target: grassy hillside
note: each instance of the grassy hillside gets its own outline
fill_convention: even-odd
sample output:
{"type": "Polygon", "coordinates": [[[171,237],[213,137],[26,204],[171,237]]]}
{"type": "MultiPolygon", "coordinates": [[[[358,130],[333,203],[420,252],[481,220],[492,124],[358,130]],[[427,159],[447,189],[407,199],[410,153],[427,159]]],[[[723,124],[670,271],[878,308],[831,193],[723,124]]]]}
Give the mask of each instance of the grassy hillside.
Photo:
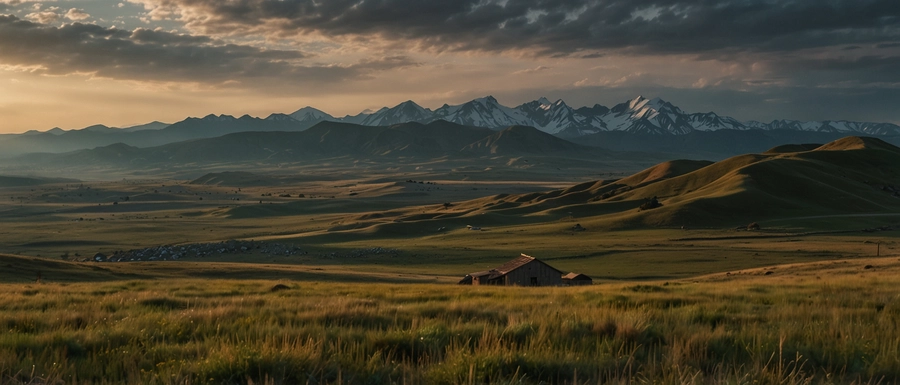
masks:
{"type": "Polygon", "coordinates": [[[413,223],[434,222],[434,226],[455,225],[476,219],[485,226],[504,226],[536,224],[565,212],[606,229],[639,228],[649,226],[680,227],[723,227],[747,225],[752,222],[779,221],[794,218],[823,218],[846,215],[879,216],[893,213],[900,217],[900,162],[900,149],[875,138],[845,138],[808,151],[792,152],[777,151],[733,157],[716,163],[684,160],[666,162],[625,178],[582,183],[565,189],[525,194],[503,194],[441,206],[420,207],[414,210],[400,209],[386,214],[391,220],[360,220],[353,229],[372,227],[380,232],[401,233],[413,223]],[[657,207],[640,207],[654,198],[658,203],[657,207]]]}
{"type": "MultiPolygon", "coordinates": [[[[694,384],[723,383],[800,384],[894,383],[900,380],[900,332],[896,326],[900,318],[900,265],[895,258],[785,265],[700,277],[685,281],[622,283],[565,288],[481,287],[430,284],[340,283],[273,278],[222,277],[215,272],[192,279],[161,276],[86,283],[58,282],[0,284],[0,382],[14,384],[77,383],[81,384],[146,383],[244,384],[249,383],[383,384],[408,383],[449,384],[507,383],[526,384],[665,383],[694,384]]],[[[133,265],[136,273],[147,274],[145,265],[133,265]]]]}
{"type": "MultiPolygon", "coordinates": [[[[759,153],[783,145],[805,143],[827,143],[847,136],[847,133],[798,131],[794,130],[753,130],[733,130],[695,131],[685,135],[668,135],[634,134],[616,131],[595,133],[578,138],[579,144],[604,148],[615,151],[638,151],[667,153],[674,157],[686,157],[719,160],[747,153],[759,153]]],[[[880,138],[895,145],[900,145],[900,136],[881,136],[880,138]]]]}

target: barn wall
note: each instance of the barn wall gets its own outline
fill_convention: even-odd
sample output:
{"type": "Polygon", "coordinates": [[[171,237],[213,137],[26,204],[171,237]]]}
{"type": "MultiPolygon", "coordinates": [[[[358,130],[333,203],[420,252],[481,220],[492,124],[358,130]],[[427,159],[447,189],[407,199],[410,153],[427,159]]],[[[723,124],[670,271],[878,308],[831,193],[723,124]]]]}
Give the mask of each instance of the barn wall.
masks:
{"type": "Polygon", "coordinates": [[[481,276],[479,277],[473,277],[472,285],[502,285],[504,284],[502,280],[504,278],[492,280],[489,280],[489,276],[481,276]]]}
{"type": "Polygon", "coordinates": [[[506,276],[506,285],[531,286],[531,277],[537,277],[537,286],[557,286],[562,284],[561,273],[545,264],[535,260],[514,270],[509,272],[506,276]]]}

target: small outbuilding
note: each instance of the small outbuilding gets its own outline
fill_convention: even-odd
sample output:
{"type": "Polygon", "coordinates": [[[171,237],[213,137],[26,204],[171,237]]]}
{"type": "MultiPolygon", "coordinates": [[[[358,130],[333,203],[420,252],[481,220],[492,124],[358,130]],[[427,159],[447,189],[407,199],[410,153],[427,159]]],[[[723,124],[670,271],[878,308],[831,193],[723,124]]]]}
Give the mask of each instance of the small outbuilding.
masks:
{"type": "Polygon", "coordinates": [[[467,275],[458,284],[485,285],[524,286],[558,286],[563,285],[562,272],[543,262],[535,258],[522,253],[519,257],[509,261],[498,267],[490,270],[472,273],[467,275]]]}
{"type": "Polygon", "coordinates": [[[570,286],[593,285],[593,280],[588,276],[583,274],[571,272],[572,273],[567,274],[562,277],[562,284],[566,286],[570,286]]]}

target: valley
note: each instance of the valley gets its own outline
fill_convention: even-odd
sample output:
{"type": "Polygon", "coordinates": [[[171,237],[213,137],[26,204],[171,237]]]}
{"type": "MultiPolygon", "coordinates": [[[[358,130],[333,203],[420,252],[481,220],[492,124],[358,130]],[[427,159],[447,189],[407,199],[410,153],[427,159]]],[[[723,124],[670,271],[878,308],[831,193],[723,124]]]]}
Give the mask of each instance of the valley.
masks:
{"type": "Polygon", "coordinates": [[[608,132],[567,140],[527,125],[488,129],[440,121],[371,127],[327,120],[302,131],[250,131],[143,146],[118,143],[66,152],[31,153],[0,159],[0,326],[10,333],[0,334],[0,383],[353,383],[630,383],[638,379],[678,383],[747,382],[793,384],[897,381],[896,338],[890,330],[898,314],[897,274],[900,255],[900,153],[891,136],[865,137],[829,132],[734,130],[667,135],[608,132]],[[558,270],[585,274],[594,284],[580,287],[495,287],[458,285],[464,276],[500,267],[524,252],[558,270]]]}
{"type": "Polygon", "coordinates": [[[900,34],[900,2],[896,0],[588,1],[461,1],[145,0],[115,1],[0,0],[0,385],[633,385],[900,385],[900,34]]]}
{"type": "MultiPolygon", "coordinates": [[[[679,160],[662,162],[636,171],[616,164],[550,156],[495,156],[365,162],[338,160],[312,166],[250,171],[215,171],[189,179],[136,179],[133,174],[118,181],[9,180],[0,193],[0,248],[8,253],[95,263],[94,256],[132,263],[134,251],[169,246],[166,256],[156,253],[153,260],[262,263],[322,267],[338,266],[344,271],[430,275],[445,282],[524,252],[603,280],[673,279],[777,264],[865,257],[895,251],[895,230],[900,222],[900,193],[894,184],[900,177],[891,165],[900,162],[900,149],[877,139],[848,137],[825,145],[778,147],[761,154],[748,154],[719,162],[679,160]],[[249,250],[216,253],[178,252],[202,244],[216,244],[229,241],[258,242],[293,248],[300,252],[287,256],[249,250]],[[366,250],[393,250],[386,256],[366,250]],[[643,208],[652,199],[659,207],[643,208]],[[647,273],[646,265],[660,267],[647,273]]],[[[645,167],[632,160],[631,167],[645,167]]]]}

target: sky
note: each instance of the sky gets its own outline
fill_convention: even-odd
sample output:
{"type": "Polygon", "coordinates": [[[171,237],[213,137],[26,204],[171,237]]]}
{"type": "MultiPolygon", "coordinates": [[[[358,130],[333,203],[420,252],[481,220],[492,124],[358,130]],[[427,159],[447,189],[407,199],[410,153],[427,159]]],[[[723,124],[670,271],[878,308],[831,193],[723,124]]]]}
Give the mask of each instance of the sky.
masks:
{"type": "Polygon", "coordinates": [[[0,134],[53,128],[76,129],[95,124],[123,127],[155,121],[172,123],[190,116],[213,114],[265,116],[312,106],[339,117],[412,100],[429,109],[491,95],[509,107],[543,97],[565,100],[570,106],[615,105],[637,96],[660,97],[690,112],[714,112],[742,120],[846,120],[900,123],[900,0],[265,0],[0,0],[0,134]]]}

